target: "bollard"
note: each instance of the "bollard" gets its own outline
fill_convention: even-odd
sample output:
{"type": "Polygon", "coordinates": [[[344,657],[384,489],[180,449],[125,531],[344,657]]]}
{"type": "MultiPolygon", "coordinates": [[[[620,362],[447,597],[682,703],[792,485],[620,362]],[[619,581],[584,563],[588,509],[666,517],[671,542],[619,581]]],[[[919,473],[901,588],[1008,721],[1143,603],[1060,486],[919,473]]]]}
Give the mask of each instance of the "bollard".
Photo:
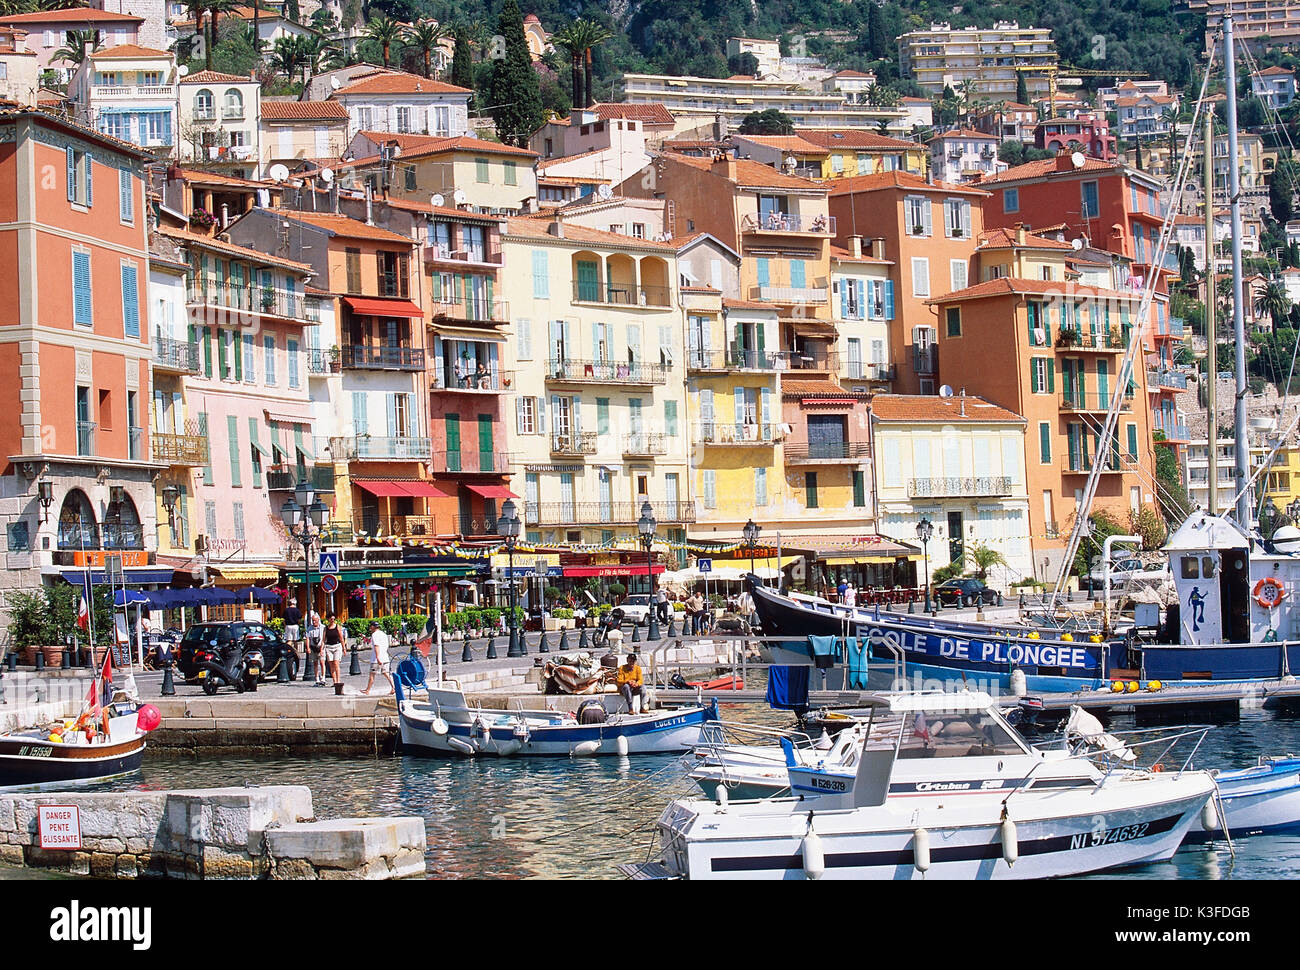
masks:
{"type": "Polygon", "coordinates": [[[914,606],[914,602],[909,598],[907,612],[910,615],[915,613],[914,606]]]}
{"type": "Polygon", "coordinates": [[[558,648],[559,652],[564,653],[569,649],[569,645],[567,635],[567,628],[562,628],[558,648]]]}
{"type": "Polygon", "coordinates": [[[578,645],[578,649],[583,651],[587,650],[589,646],[586,627],[583,627],[580,632],[578,645]]]}
{"type": "Polygon", "coordinates": [[[35,653],[34,664],[35,669],[39,671],[45,669],[45,663],[43,650],[36,649],[35,653]]]}
{"type": "Polygon", "coordinates": [[[1003,596],[999,590],[996,595],[996,605],[1001,608],[1004,604],[1003,596]]]}
{"type": "Polygon", "coordinates": [[[174,684],[174,678],[172,670],[173,666],[172,661],[168,660],[164,662],[164,669],[161,690],[161,696],[174,696],[176,692],[174,684]]]}
{"type": "Polygon", "coordinates": [[[306,654],[302,676],[301,680],[305,683],[310,681],[314,682],[316,678],[316,660],[313,652],[309,646],[305,652],[306,654]]]}
{"type": "Polygon", "coordinates": [[[525,633],[523,629],[517,629],[513,632],[517,639],[518,651],[518,656],[527,656],[528,654],[525,633]]]}
{"type": "Polygon", "coordinates": [[[635,643],[640,643],[639,626],[635,621],[633,624],[633,632],[629,642],[635,643]]]}
{"type": "Polygon", "coordinates": [[[1024,593],[1023,588],[1019,598],[1018,608],[1022,611],[1026,609],[1026,598],[1024,593]]]}
{"type": "Polygon", "coordinates": [[[467,636],[464,641],[464,645],[461,658],[461,662],[470,662],[473,660],[469,638],[467,636]]]}
{"type": "Polygon", "coordinates": [[[16,670],[17,656],[15,652],[9,651],[6,657],[6,665],[9,672],[15,672],[16,670]]]}
{"type": "Polygon", "coordinates": [[[1066,598],[1067,602],[1073,602],[1073,591],[1067,588],[1067,596],[1066,598]]]}
{"type": "Polygon", "coordinates": [[[667,631],[665,635],[668,640],[674,638],[678,635],[675,628],[675,615],[670,612],[670,617],[668,622],[667,631]]]}
{"type": "Polygon", "coordinates": [[[355,641],[351,644],[351,659],[349,669],[349,676],[357,676],[361,674],[361,670],[358,647],[355,641]]]}
{"type": "Polygon", "coordinates": [[[489,635],[487,645],[486,659],[497,659],[498,656],[493,637],[489,635]]]}
{"type": "Polygon", "coordinates": [[[933,602],[934,612],[936,614],[940,612],[942,608],[942,604],[940,596],[936,594],[933,598],[933,602]]]}
{"type": "Polygon", "coordinates": [[[65,647],[62,653],[61,669],[71,669],[73,665],[72,660],[72,651],[70,647],[65,647]]]}
{"type": "Polygon", "coordinates": [[[1095,589],[1095,584],[1090,580],[1088,583],[1088,602],[1096,602],[1095,589]]]}
{"type": "Polygon", "coordinates": [[[549,653],[550,651],[545,630],[543,631],[540,640],[538,648],[538,653],[549,653]]]}
{"type": "Polygon", "coordinates": [[[277,683],[286,684],[291,682],[290,671],[289,651],[286,650],[280,657],[277,663],[277,683]]]}

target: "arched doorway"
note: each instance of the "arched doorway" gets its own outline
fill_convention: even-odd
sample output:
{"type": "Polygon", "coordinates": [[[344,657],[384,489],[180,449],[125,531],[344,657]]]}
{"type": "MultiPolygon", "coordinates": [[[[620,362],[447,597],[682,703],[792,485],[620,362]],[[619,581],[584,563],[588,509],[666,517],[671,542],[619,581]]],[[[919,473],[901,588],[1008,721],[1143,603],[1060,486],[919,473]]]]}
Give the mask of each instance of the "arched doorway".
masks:
{"type": "Polygon", "coordinates": [[[93,507],[85,493],[79,489],[72,489],[67,494],[61,507],[58,523],[57,544],[58,549],[65,550],[96,549],[100,548],[98,527],[93,507]]]}
{"type": "Polygon", "coordinates": [[[143,533],[137,510],[131,497],[124,492],[120,501],[110,503],[106,512],[103,533],[104,549],[132,550],[144,548],[143,533]]]}

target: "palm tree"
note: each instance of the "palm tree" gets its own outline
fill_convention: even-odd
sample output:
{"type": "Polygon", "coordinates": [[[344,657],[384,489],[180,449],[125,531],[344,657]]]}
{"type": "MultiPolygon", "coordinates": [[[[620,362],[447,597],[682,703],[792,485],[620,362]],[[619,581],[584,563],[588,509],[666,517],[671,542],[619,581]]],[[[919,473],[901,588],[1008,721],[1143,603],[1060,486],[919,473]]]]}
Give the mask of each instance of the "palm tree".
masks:
{"type": "Polygon", "coordinates": [[[335,52],[335,47],[319,35],[300,36],[298,46],[304,72],[304,85],[306,85],[314,75],[326,69],[326,65],[335,52]]]}
{"type": "Polygon", "coordinates": [[[1281,325],[1280,321],[1285,318],[1290,308],[1291,302],[1281,281],[1276,279],[1268,282],[1255,300],[1254,307],[1257,317],[1268,313],[1271,319],[1273,332],[1276,333],[1281,325]]]}
{"type": "Polygon", "coordinates": [[[432,60],[434,52],[440,50],[440,42],[444,37],[451,36],[448,28],[431,19],[422,19],[402,31],[402,39],[404,44],[420,52],[423,60],[423,73],[425,77],[432,77],[432,60]]]}
{"type": "Polygon", "coordinates": [[[566,51],[570,57],[572,102],[574,107],[579,107],[582,96],[583,58],[584,50],[581,39],[574,29],[576,21],[564,26],[552,34],[550,39],[553,45],[566,51]]]}
{"type": "Polygon", "coordinates": [[[382,51],[382,63],[385,68],[390,66],[392,44],[401,42],[403,34],[403,28],[398,22],[381,13],[377,15],[367,23],[365,31],[368,37],[380,44],[382,51]]]}
{"type": "Polygon", "coordinates": [[[1002,553],[983,543],[976,543],[970,551],[970,558],[975,568],[976,577],[981,581],[985,581],[989,570],[997,566],[1009,568],[1009,564],[1002,553]]]}
{"type": "Polygon", "coordinates": [[[246,23],[243,27],[244,37],[249,46],[260,54],[266,46],[266,42],[260,39],[257,23],[246,23]]]}
{"type": "Polygon", "coordinates": [[[593,102],[594,73],[591,50],[613,36],[603,25],[594,21],[578,18],[552,35],[552,43],[563,47],[570,55],[572,72],[573,100],[574,107],[589,107],[593,102]],[[585,89],[582,83],[584,65],[585,69],[585,89]]]}
{"type": "Polygon", "coordinates": [[[238,4],[238,0],[206,0],[205,7],[209,15],[208,29],[209,33],[209,40],[205,52],[205,66],[208,71],[213,70],[213,55],[218,37],[218,20],[220,14],[234,9],[238,4]]]}
{"type": "Polygon", "coordinates": [[[51,59],[76,64],[82,63],[85,58],[85,45],[90,43],[92,52],[100,49],[101,43],[99,32],[93,28],[84,30],[72,30],[67,32],[64,46],[60,48],[53,54],[51,59]]]}
{"type": "Polygon", "coordinates": [[[593,21],[578,21],[582,24],[583,38],[586,42],[584,46],[585,74],[585,84],[584,107],[590,107],[594,102],[593,91],[594,79],[593,56],[593,49],[613,36],[605,27],[593,21]]]}
{"type": "Polygon", "coordinates": [[[267,58],[268,64],[275,73],[285,75],[288,80],[293,81],[302,67],[304,58],[300,38],[295,36],[285,36],[277,39],[267,58]]]}

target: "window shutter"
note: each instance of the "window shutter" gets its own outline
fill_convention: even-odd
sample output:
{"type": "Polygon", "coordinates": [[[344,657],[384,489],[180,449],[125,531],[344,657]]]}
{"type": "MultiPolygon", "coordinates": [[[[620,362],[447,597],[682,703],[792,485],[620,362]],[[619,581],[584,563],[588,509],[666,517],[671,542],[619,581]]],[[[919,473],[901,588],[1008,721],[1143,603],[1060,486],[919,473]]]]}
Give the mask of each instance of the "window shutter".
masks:
{"type": "Polygon", "coordinates": [[[664,401],[665,413],[665,433],[672,438],[678,436],[677,413],[677,402],[672,400],[664,401]]]}
{"type": "Polygon", "coordinates": [[[1051,436],[1049,423],[1044,422],[1039,424],[1040,436],[1040,461],[1044,464],[1050,464],[1051,460],[1051,436]]]}
{"type": "Polygon", "coordinates": [[[217,333],[218,357],[218,370],[217,374],[218,378],[223,380],[227,378],[228,356],[227,350],[228,338],[228,331],[218,329],[217,333]]]}
{"type": "Polygon", "coordinates": [[[258,488],[262,488],[262,470],[260,458],[260,454],[257,449],[259,436],[257,419],[249,416],[248,421],[250,448],[250,457],[253,475],[253,485],[258,488]]]}
{"type": "Polygon", "coordinates": [[[241,487],[241,458],[238,440],[238,417],[231,414],[228,418],[228,431],[231,472],[231,485],[236,488],[241,487]]]}
{"type": "Polygon", "coordinates": [[[544,397],[537,397],[535,407],[535,417],[537,429],[537,433],[544,436],[546,433],[546,402],[544,397]]]}
{"type": "Polygon", "coordinates": [[[517,336],[517,351],[519,359],[527,360],[532,358],[531,341],[531,321],[527,319],[519,319],[515,324],[517,336]]]}
{"type": "Polygon", "coordinates": [[[758,284],[760,286],[769,286],[769,260],[766,258],[760,258],[756,260],[756,269],[758,284]]]}
{"type": "Polygon", "coordinates": [[[581,398],[576,396],[571,399],[570,405],[572,416],[572,424],[575,435],[581,434],[581,398]]]}
{"type": "MultiPolygon", "coordinates": [[[[762,411],[760,417],[760,422],[765,425],[769,426],[773,423],[773,419],[771,399],[772,392],[771,388],[765,387],[761,389],[761,405],[762,411]]],[[[771,434],[770,429],[764,435],[765,439],[770,437],[771,434]]]]}
{"type": "Polygon", "coordinates": [[[120,217],[120,221],[129,223],[134,221],[134,211],[133,186],[131,172],[127,169],[119,169],[120,217]]]}
{"type": "Polygon", "coordinates": [[[88,253],[82,252],[73,252],[74,286],[74,323],[88,326],[93,324],[93,312],[90,273],[90,257],[88,253]]]}
{"type": "Polygon", "coordinates": [[[525,419],[525,408],[524,410],[525,398],[516,398],[516,420],[517,434],[524,435],[526,426],[525,419]]]}
{"type": "Polygon", "coordinates": [[[1047,362],[1047,389],[1048,393],[1055,393],[1055,376],[1054,359],[1048,357],[1047,362]]]}
{"type": "Polygon", "coordinates": [[[253,338],[251,333],[242,334],[244,375],[246,380],[252,382],[256,380],[255,371],[255,363],[253,338]]]}
{"type": "Polygon", "coordinates": [[[363,436],[368,433],[367,406],[367,400],[365,392],[352,392],[352,403],[354,432],[358,436],[363,436]]]}
{"type": "Polygon", "coordinates": [[[865,282],[861,279],[850,281],[855,290],[857,311],[854,319],[866,319],[865,301],[864,299],[865,289],[865,282]]]}
{"type": "Polygon", "coordinates": [[[713,393],[712,389],[704,388],[700,392],[701,421],[704,426],[704,430],[706,435],[710,432],[714,419],[713,393]]]}
{"type": "Polygon", "coordinates": [[[213,378],[212,336],[210,327],[204,326],[203,331],[204,365],[205,377],[213,378]]]}
{"type": "Polygon", "coordinates": [[[806,267],[804,261],[800,259],[790,260],[790,279],[792,288],[804,288],[806,285],[806,267]]]}
{"type": "Polygon", "coordinates": [[[243,381],[243,374],[241,346],[242,342],[240,333],[230,333],[231,341],[230,351],[233,359],[234,380],[238,381],[243,381]]]}
{"type": "Polygon", "coordinates": [[[66,148],[66,176],[67,198],[69,202],[75,201],[76,193],[76,175],[75,154],[73,148],[66,148]]]}
{"type": "Polygon", "coordinates": [[[926,237],[933,234],[932,218],[932,211],[933,207],[928,197],[923,197],[921,207],[923,215],[923,223],[926,237]]]}
{"type": "Polygon", "coordinates": [[[895,316],[894,305],[894,284],[892,280],[887,280],[885,283],[885,315],[887,320],[893,320],[895,316]]]}
{"type": "MultiPolygon", "coordinates": [[[[197,417],[198,425],[198,435],[206,441],[209,441],[208,415],[206,412],[200,412],[197,417]]],[[[203,467],[203,483],[207,485],[213,485],[213,474],[211,460],[211,454],[212,450],[210,446],[206,451],[208,460],[203,467]]]]}
{"type": "Polygon", "coordinates": [[[396,398],[396,394],[389,394],[386,399],[387,401],[387,425],[388,437],[393,438],[397,437],[397,419],[396,398]]]}
{"type": "Polygon", "coordinates": [[[767,503],[767,469],[763,467],[757,467],[755,470],[755,504],[759,506],[765,506],[767,503]]]}
{"type": "Polygon", "coordinates": [[[85,205],[90,208],[93,204],[93,189],[92,185],[93,165],[93,158],[88,152],[85,156],[85,205]]]}
{"type": "Polygon", "coordinates": [[[840,315],[841,319],[848,319],[848,287],[852,285],[852,281],[846,280],[841,280],[836,285],[838,286],[840,298],[840,315]]]}
{"type": "Polygon", "coordinates": [[[738,438],[742,434],[745,412],[745,395],[744,388],[738,387],[734,389],[734,418],[736,433],[738,438]]]}

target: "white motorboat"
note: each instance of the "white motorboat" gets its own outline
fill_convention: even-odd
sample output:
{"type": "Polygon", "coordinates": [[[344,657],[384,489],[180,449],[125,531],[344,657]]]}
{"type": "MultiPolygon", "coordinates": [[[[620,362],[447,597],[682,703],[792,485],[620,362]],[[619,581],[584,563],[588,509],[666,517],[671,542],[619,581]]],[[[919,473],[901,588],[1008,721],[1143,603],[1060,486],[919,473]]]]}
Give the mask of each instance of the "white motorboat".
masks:
{"type": "Polygon", "coordinates": [[[621,868],[637,878],[749,879],[832,878],[1039,878],[1080,874],[1170,858],[1214,794],[1214,782],[1207,772],[1112,770],[1066,751],[1035,751],[1006,723],[987,695],[919,693],[872,696],[859,745],[845,743],[841,765],[803,764],[788,741],[783,745],[793,797],[750,802],[692,799],[671,802],[658,821],[662,861],[621,868]]]}

